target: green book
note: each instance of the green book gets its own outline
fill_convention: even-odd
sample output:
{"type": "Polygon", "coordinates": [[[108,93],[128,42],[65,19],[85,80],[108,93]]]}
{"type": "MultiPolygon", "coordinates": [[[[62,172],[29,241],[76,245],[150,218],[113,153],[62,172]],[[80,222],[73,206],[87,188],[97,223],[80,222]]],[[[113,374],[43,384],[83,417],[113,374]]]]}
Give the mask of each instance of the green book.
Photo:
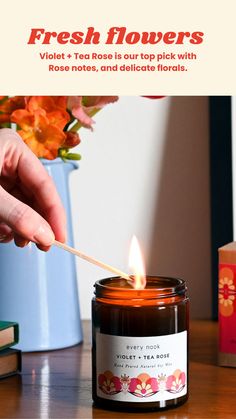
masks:
{"type": "Polygon", "coordinates": [[[19,327],[18,323],[5,321],[0,321],[0,350],[10,347],[18,343],[19,341],[19,327]]]}
{"type": "Polygon", "coordinates": [[[9,349],[9,348],[0,351],[0,379],[3,378],[7,377],[11,375],[16,374],[21,371],[21,351],[16,349],[9,349]]]}

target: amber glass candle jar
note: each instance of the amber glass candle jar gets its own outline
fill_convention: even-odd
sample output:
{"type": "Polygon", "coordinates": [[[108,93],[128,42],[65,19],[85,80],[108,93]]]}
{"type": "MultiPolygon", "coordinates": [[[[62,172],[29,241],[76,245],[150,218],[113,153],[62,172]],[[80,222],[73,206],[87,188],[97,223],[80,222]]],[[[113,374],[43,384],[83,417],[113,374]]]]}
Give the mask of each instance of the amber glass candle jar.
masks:
{"type": "Polygon", "coordinates": [[[184,280],[164,277],[154,277],[148,276],[146,288],[142,290],[135,290],[122,278],[108,278],[95,282],[95,296],[92,302],[93,341],[92,349],[93,401],[104,408],[127,410],[156,410],[180,405],[188,399],[188,340],[189,306],[184,280]]]}

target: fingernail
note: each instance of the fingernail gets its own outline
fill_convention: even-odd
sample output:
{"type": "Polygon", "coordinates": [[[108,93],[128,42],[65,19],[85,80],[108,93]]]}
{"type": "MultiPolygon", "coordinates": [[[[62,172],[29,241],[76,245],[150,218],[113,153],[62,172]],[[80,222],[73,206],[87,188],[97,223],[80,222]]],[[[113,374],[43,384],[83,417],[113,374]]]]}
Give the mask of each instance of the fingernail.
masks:
{"type": "Polygon", "coordinates": [[[17,241],[19,242],[15,241],[15,245],[18,247],[22,248],[28,245],[29,242],[27,240],[23,240],[21,241],[17,241]]]}
{"type": "Polygon", "coordinates": [[[0,235],[0,242],[5,240],[7,237],[6,235],[0,235]]]}
{"type": "Polygon", "coordinates": [[[40,226],[34,235],[34,240],[35,242],[46,246],[50,246],[53,242],[55,238],[55,237],[51,229],[42,225],[40,225],[40,226]]]}

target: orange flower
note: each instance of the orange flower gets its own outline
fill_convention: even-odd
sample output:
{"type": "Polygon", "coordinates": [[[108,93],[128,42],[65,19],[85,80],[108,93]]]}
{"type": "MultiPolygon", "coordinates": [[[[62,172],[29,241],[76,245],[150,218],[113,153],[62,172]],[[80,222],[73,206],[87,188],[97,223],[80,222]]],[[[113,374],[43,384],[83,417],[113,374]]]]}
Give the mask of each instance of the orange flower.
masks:
{"type": "Polygon", "coordinates": [[[26,108],[25,107],[26,103],[25,98],[24,96],[15,96],[11,98],[6,98],[6,100],[3,100],[5,96],[1,96],[2,103],[0,105],[0,122],[2,123],[6,123],[11,122],[11,116],[12,112],[18,109],[26,108]]]}
{"type": "Polygon", "coordinates": [[[39,110],[46,112],[47,116],[50,120],[50,123],[54,125],[63,130],[65,126],[69,121],[70,117],[66,110],[66,97],[39,96],[32,96],[27,100],[27,104],[26,108],[31,114],[39,110]]]}
{"type": "Polygon", "coordinates": [[[63,147],[66,148],[71,148],[77,146],[80,142],[80,137],[78,133],[77,132],[73,132],[67,131],[66,133],[65,131],[66,138],[64,144],[63,142],[63,147]]]}
{"type": "Polygon", "coordinates": [[[97,112],[107,104],[119,99],[115,96],[75,96],[71,97],[65,96],[16,96],[12,97],[4,96],[0,96],[0,126],[10,126],[11,122],[17,124],[16,130],[25,142],[38,157],[42,158],[53,159],[59,156],[64,160],[70,159],[78,160],[82,157],[78,154],[69,152],[70,148],[74,147],[80,143],[80,137],[77,131],[83,126],[91,129],[93,122],[92,118],[97,112]]]}
{"type": "Polygon", "coordinates": [[[54,111],[59,110],[66,112],[67,98],[66,96],[33,96],[31,97],[27,97],[26,100],[27,104],[27,108],[30,112],[34,112],[34,111],[39,109],[43,109],[48,113],[50,113],[54,111]]]}
{"type": "Polygon", "coordinates": [[[11,122],[15,122],[21,128],[18,132],[24,141],[38,157],[50,159],[55,159],[58,155],[58,150],[63,144],[66,138],[66,136],[63,130],[65,126],[69,121],[70,117],[65,108],[66,104],[66,100],[65,97],[32,96],[32,97],[25,97],[25,109],[18,109],[13,112],[11,116],[11,122]]]}

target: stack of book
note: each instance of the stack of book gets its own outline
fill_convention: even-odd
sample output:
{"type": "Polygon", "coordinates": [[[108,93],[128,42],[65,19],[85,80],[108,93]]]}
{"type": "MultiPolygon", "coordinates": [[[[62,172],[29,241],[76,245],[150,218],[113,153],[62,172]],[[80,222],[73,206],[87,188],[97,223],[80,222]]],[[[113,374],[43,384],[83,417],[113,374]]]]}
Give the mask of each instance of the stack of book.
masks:
{"type": "Polygon", "coordinates": [[[21,368],[21,351],[16,349],[12,348],[11,347],[17,344],[19,340],[19,327],[17,323],[4,321],[0,321],[0,378],[6,377],[20,372],[21,368]]]}

